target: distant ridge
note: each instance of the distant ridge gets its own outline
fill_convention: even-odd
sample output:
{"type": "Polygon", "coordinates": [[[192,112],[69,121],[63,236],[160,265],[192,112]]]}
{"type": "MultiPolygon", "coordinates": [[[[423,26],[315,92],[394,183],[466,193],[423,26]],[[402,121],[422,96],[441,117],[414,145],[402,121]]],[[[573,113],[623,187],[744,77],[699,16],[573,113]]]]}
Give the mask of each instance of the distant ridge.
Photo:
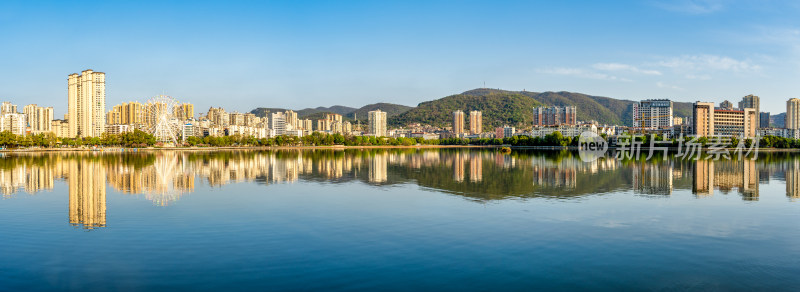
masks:
{"type": "MultiPolygon", "coordinates": [[[[333,113],[343,115],[345,119],[353,119],[355,115],[361,120],[367,119],[368,112],[378,109],[387,112],[387,116],[391,117],[409,110],[414,107],[389,103],[376,103],[367,105],[360,108],[356,108],[338,105],[327,107],[308,108],[300,110],[295,110],[298,114],[298,118],[318,119],[323,118],[325,113],[333,113]]],[[[288,110],[284,108],[260,108],[262,107],[251,110],[250,112],[260,117],[265,117],[268,113],[281,112],[288,110]]]]}

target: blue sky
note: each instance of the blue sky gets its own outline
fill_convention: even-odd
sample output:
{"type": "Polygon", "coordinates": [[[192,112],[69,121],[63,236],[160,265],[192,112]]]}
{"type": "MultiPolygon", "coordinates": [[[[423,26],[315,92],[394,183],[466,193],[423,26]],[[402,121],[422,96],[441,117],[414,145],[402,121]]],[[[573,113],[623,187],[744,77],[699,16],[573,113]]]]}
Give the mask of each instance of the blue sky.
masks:
{"type": "Polygon", "coordinates": [[[762,111],[784,112],[786,99],[800,96],[800,3],[788,1],[687,1],[483,1],[185,1],[139,1],[127,3],[0,1],[0,99],[23,105],[30,103],[55,107],[58,117],[66,111],[66,75],[89,68],[107,73],[107,107],[129,100],[143,101],[162,92],[196,105],[197,112],[220,105],[229,110],[246,111],[259,106],[297,108],[337,105],[358,106],[379,101],[411,105],[484,86],[512,90],[545,91],[571,91],[626,99],[669,98],[678,101],[737,101],[749,93],[762,97],[762,111]]]}

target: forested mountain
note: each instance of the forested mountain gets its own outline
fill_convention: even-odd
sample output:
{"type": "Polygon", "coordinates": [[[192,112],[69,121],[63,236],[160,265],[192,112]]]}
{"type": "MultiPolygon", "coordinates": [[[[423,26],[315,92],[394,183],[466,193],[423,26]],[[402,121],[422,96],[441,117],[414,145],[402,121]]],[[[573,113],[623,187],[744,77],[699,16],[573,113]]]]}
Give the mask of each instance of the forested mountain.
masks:
{"type": "MultiPolygon", "coordinates": [[[[387,112],[388,121],[391,126],[405,126],[411,123],[429,124],[436,126],[450,126],[452,122],[452,113],[456,110],[464,110],[466,119],[470,110],[482,111],[484,128],[488,128],[509,125],[524,128],[532,124],[532,107],[537,106],[577,106],[577,120],[582,121],[595,120],[602,124],[632,125],[632,101],[565,91],[555,92],[547,92],[509,91],[496,89],[480,88],[430,101],[422,102],[416,107],[387,103],[378,103],[367,105],[357,109],[352,107],[340,106],[309,108],[297,111],[299,118],[320,119],[327,113],[337,113],[343,115],[346,120],[353,120],[355,116],[360,120],[366,120],[368,112],[377,109],[387,112]]],[[[673,102],[674,116],[691,118],[692,103],[684,102],[673,102]]],[[[250,112],[262,117],[268,112],[284,111],[286,109],[274,108],[257,108],[250,112]]]]}
{"type": "Polygon", "coordinates": [[[454,95],[431,101],[421,103],[416,107],[402,114],[389,118],[389,123],[394,126],[403,126],[412,123],[428,124],[438,126],[449,126],[452,122],[452,113],[457,110],[465,111],[465,118],[471,110],[478,110],[482,112],[482,118],[485,127],[492,126],[500,126],[504,124],[515,125],[530,124],[532,120],[532,108],[541,104],[534,99],[517,92],[513,92],[493,90],[489,91],[480,90],[484,92],[469,91],[461,94],[454,95]]]}
{"type": "MultiPolygon", "coordinates": [[[[577,119],[583,121],[595,120],[603,124],[611,124],[628,125],[632,124],[632,105],[634,101],[569,92],[545,92],[541,93],[524,91],[510,91],[481,88],[435,100],[421,103],[415,108],[394,118],[390,118],[390,125],[401,126],[413,122],[442,126],[450,125],[453,111],[460,109],[466,112],[470,110],[482,110],[484,127],[494,127],[506,124],[519,127],[529,126],[532,121],[532,107],[537,106],[577,106],[577,119]]],[[[676,116],[687,117],[691,116],[691,103],[679,102],[674,102],[674,111],[676,116]]]]}

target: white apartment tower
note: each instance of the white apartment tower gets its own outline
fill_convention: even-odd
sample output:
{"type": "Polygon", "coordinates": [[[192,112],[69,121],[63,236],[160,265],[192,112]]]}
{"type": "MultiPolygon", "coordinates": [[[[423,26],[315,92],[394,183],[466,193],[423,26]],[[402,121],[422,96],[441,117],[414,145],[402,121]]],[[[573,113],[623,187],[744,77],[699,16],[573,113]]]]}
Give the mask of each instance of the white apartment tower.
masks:
{"type": "Polygon", "coordinates": [[[91,69],[83,71],[80,75],[76,73],[68,75],[68,113],[69,137],[99,137],[105,130],[105,73],[99,72],[95,72],[91,69]]]}
{"type": "Polygon", "coordinates": [[[52,128],[51,122],[54,118],[53,107],[40,107],[35,104],[31,104],[23,107],[23,114],[25,115],[25,119],[33,134],[37,134],[42,133],[51,132],[52,128]]]}
{"type": "Polygon", "coordinates": [[[369,134],[377,137],[386,136],[387,129],[386,127],[387,123],[386,112],[379,110],[371,111],[368,114],[369,134]]]}
{"type": "Polygon", "coordinates": [[[661,128],[672,127],[674,122],[673,117],[673,102],[666,99],[648,99],[633,104],[632,119],[632,125],[635,127],[647,129],[657,129],[661,128]]]}
{"type": "Polygon", "coordinates": [[[271,114],[269,121],[270,128],[275,136],[282,135],[286,135],[286,117],[285,113],[281,112],[277,112],[271,114]]]}

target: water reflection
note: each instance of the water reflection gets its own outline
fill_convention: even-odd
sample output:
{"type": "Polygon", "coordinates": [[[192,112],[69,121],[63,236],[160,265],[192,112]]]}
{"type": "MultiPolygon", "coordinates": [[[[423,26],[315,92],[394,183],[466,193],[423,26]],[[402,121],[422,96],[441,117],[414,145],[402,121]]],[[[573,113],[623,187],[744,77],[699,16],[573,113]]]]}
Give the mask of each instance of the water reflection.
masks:
{"type": "Polygon", "coordinates": [[[7,155],[0,160],[0,189],[4,198],[13,198],[19,190],[30,194],[53,189],[55,180],[66,180],[69,192],[69,224],[80,228],[92,229],[106,226],[106,186],[124,194],[141,195],[157,206],[169,206],[201,186],[219,187],[238,182],[253,182],[263,185],[301,181],[324,183],[360,182],[371,185],[416,184],[426,189],[453,194],[475,201],[541,197],[564,199],[622,191],[631,191],[637,195],[664,197],[679,191],[691,192],[698,198],[738,193],[744,201],[759,201],[759,184],[769,183],[770,179],[785,181],[787,197],[792,200],[800,198],[800,155],[785,153],[762,154],[758,160],[683,160],[671,158],[648,161],[621,161],[613,159],[601,159],[590,163],[582,162],[575,153],[552,151],[516,151],[511,154],[503,154],[493,150],[416,149],[388,150],[308,150],[204,152],[174,151],[127,153],[39,153],[7,155]]]}
{"type": "Polygon", "coordinates": [[[106,194],[105,181],[106,167],[96,160],[89,160],[83,161],[71,160],[67,167],[69,171],[66,175],[69,187],[69,223],[74,226],[86,229],[92,229],[106,226],[106,194]]]}

